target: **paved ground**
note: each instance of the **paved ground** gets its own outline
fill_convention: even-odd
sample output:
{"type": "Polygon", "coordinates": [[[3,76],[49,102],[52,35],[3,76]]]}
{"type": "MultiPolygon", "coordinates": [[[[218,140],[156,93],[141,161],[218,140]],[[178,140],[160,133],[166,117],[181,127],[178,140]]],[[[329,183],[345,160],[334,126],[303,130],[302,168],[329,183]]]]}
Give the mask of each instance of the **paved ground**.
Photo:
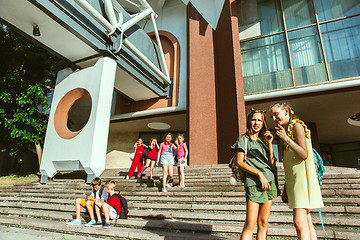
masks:
{"type": "Polygon", "coordinates": [[[21,228],[17,228],[4,226],[0,226],[0,240],[34,240],[86,240],[103,239],[101,238],[97,238],[89,237],[74,235],[65,234],[50,232],[21,228]]]}

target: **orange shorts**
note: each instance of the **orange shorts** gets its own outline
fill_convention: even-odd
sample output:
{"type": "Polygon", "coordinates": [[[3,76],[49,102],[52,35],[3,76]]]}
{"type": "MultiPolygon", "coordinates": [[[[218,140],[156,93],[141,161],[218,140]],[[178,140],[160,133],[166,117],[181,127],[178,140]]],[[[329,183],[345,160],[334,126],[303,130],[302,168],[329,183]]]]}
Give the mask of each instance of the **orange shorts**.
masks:
{"type": "Polygon", "coordinates": [[[95,201],[91,200],[82,199],[81,197],[81,201],[80,205],[85,208],[86,208],[86,202],[88,201],[92,202],[91,203],[92,208],[94,208],[95,201]]]}

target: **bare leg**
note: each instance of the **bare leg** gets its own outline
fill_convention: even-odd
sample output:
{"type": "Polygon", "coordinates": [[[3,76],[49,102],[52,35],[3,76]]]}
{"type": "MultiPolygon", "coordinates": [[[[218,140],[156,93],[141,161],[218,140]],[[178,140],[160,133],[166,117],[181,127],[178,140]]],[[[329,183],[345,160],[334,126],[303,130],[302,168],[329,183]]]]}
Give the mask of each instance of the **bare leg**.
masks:
{"type": "Polygon", "coordinates": [[[104,214],[105,220],[105,222],[110,222],[109,215],[111,206],[104,202],[102,205],[102,207],[101,207],[104,214]]]}
{"type": "Polygon", "coordinates": [[[168,164],[162,164],[163,172],[163,177],[162,181],[163,185],[163,189],[167,189],[165,187],[167,183],[168,169],[168,164]]]}
{"type": "Polygon", "coordinates": [[[150,179],[154,180],[153,179],[153,170],[155,165],[155,161],[151,161],[150,170],[150,179]]]}
{"type": "Polygon", "coordinates": [[[167,185],[172,178],[173,176],[173,165],[168,165],[168,173],[166,183],[167,185]]]}
{"type": "Polygon", "coordinates": [[[256,226],[259,210],[259,204],[251,201],[249,200],[246,205],[246,218],[242,233],[240,240],[251,240],[252,238],[253,233],[256,226]]]}
{"type": "Polygon", "coordinates": [[[91,201],[86,201],[86,207],[89,213],[90,217],[91,220],[95,220],[94,217],[94,210],[91,204],[91,201]]]}
{"type": "Polygon", "coordinates": [[[260,207],[258,218],[257,239],[258,240],[266,240],[267,238],[268,222],[270,214],[270,212],[272,204],[272,200],[269,200],[269,202],[261,204],[260,207]]]}
{"type": "Polygon", "coordinates": [[[185,184],[184,181],[185,183],[184,167],[180,167],[178,168],[179,174],[179,179],[180,183],[178,183],[182,186],[186,185],[185,184]]]}
{"type": "Polygon", "coordinates": [[[307,211],[307,222],[309,227],[311,239],[314,240],[318,239],[317,238],[317,235],[313,225],[311,215],[309,211],[307,211]]]}
{"type": "Polygon", "coordinates": [[[310,231],[308,223],[307,215],[308,213],[308,209],[296,208],[294,209],[293,210],[293,217],[294,225],[296,229],[298,239],[303,240],[310,240],[310,231]]]}
{"type": "Polygon", "coordinates": [[[150,159],[146,159],[146,163],[141,172],[141,176],[143,174],[145,170],[149,167],[151,160],[150,159]]]}
{"type": "Polygon", "coordinates": [[[181,184],[181,179],[182,181],[181,177],[181,174],[180,167],[178,167],[178,171],[179,181],[179,187],[181,184]]]}
{"type": "Polygon", "coordinates": [[[101,209],[96,205],[95,204],[95,209],[96,215],[98,220],[96,221],[101,222],[102,221],[101,218],[101,209]]]}
{"type": "Polygon", "coordinates": [[[80,215],[81,207],[80,202],[81,204],[81,199],[79,198],[78,197],[75,201],[76,216],[76,219],[79,220],[80,220],[80,215]]]}

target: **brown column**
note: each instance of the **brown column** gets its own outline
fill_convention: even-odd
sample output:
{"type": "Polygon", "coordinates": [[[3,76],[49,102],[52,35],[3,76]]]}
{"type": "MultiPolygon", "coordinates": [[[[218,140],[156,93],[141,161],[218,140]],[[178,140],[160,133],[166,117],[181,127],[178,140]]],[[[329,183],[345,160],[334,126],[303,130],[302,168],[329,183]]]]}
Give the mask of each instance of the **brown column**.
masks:
{"type": "Polygon", "coordinates": [[[216,85],[217,113],[218,143],[218,147],[219,163],[228,163],[230,158],[233,154],[230,147],[235,141],[239,135],[245,132],[246,128],[245,106],[244,97],[241,63],[241,58],[238,25],[235,0],[226,0],[214,35],[215,45],[214,44],[215,53],[216,85]]]}
{"type": "Polygon", "coordinates": [[[187,7],[187,15],[188,27],[187,31],[188,45],[188,100],[188,134],[189,156],[189,161],[191,165],[218,164],[217,136],[216,113],[215,73],[214,55],[213,44],[213,30],[206,22],[193,6],[190,2],[187,7]]]}

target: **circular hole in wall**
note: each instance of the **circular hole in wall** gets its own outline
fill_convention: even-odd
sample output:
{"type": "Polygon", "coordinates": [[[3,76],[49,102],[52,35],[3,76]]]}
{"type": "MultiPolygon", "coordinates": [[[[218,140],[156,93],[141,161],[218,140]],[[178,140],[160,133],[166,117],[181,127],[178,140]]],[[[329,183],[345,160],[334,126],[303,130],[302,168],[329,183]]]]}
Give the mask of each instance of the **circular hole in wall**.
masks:
{"type": "Polygon", "coordinates": [[[355,114],[348,118],[347,122],[352,125],[355,126],[360,126],[360,113],[356,113],[358,114],[355,114]]]}
{"type": "Polygon", "coordinates": [[[76,88],[66,93],[59,102],[56,108],[54,119],[54,126],[57,133],[61,138],[67,139],[71,139],[78,135],[82,131],[86,125],[91,115],[92,101],[91,97],[89,93],[86,89],[80,88],[76,88]]]}
{"type": "Polygon", "coordinates": [[[170,128],[171,126],[169,124],[161,122],[152,122],[148,124],[148,127],[152,129],[159,130],[165,130],[170,128]]]}
{"type": "Polygon", "coordinates": [[[88,99],[84,98],[75,101],[75,102],[71,107],[68,113],[67,126],[68,129],[72,132],[76,132],[80,130],[85,127],[86,124],[89,119],[91,112],[91,103],[88,99]]]}

